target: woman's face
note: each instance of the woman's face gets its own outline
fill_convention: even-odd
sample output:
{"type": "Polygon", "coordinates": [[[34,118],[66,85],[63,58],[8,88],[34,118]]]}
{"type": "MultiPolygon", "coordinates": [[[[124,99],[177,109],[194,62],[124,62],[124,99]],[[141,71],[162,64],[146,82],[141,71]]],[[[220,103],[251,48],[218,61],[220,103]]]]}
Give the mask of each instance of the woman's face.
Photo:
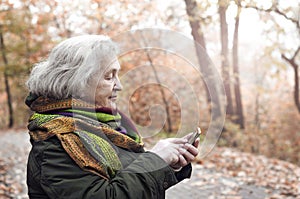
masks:
{"type": "Polygon", "coordinates": [[[114,64],[109,65],[105,70],[103,74],[101,74],[94,79],[94,85],[96,85],[95,92],[95,103],[97,106],[101,106],[110,108],[115,109],[117,108],[116,102],[117,98],[117,92],[122,90],[122,86],[119,79],[118,74],[118,73],[120,69],[120,65],[118,61],[116,61],[112,63],[114,64]]]}

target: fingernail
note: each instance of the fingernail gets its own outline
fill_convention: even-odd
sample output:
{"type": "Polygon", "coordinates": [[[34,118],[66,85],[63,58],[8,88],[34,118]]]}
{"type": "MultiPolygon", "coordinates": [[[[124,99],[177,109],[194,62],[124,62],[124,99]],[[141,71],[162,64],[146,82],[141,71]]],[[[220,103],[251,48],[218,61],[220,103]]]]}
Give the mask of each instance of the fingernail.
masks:
{"type": "Polygon", "coordinates": [[[188,147],[193,146],[191,144],[187,143],[184,145],[188,147]]]}

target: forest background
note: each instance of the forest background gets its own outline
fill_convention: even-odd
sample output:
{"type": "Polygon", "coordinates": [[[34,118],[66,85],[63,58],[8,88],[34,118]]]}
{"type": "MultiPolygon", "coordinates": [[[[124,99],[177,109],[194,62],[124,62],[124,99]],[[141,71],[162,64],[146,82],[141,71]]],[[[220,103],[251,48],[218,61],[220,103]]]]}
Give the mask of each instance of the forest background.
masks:
{"type": "MultiPolygon", "coordinates": [[[[72,1],[44,0],[2,0],[0,4],[0,82],[0,128],[4,130],[8,128],[26,128],[27,122],[30,112],[23,102],[28,93],[25,83],[34,64],[44,59],[55,44],[69,37],[85,34],[104,34],[114,37],[121,32],[143,28],[158,28],[176,31],[188,38],[195,40],[209,56],[222,77],[226,98],[226,121],[218,145],[239,148],[240,150],[282,159],[300,165],[300,113],[299,80],[300,50],[300,2],[296,0],[261,0],[183,0],[169,1],[147,0],[142,1],[124,0],[120,1],[98,0],[76,0],[72,1]]],[[[132,73],[131,84],[139,84],[148,78],[154,77],[157,83],[145,85],[129,92],[130,98],[128,102],[131,117],[137,124],[146,125],[150,124],[149,108],[159,103],[165,112],[167,119],[159,136],[174,136],[181,124],[180,117],[182,113],[180,102],[172,90],[162,86],[159,82],[171,81],[173,90],[185,96],[196,95],[199,106],[197,111],[201,117],[199,124],[204,130],[208,128],[211,114],[211,99],[199,73],[185,61],[174,54],[157,51],[148,51],[143,50],[134,52],[120,60],[122,67],[121,75],[141,65],[149,66],[149,70],[132,73]],[[176,74],[185,78],[194,93],[190,93],[178,79],[163,75],[168,68],[176,69],[176,74]]],[[[199,66],[202,74],[207,73],[200,67],[204,64],[199,58],[199,66]]],[[[130,46],[133,42],[129,37],[127,42],[130,46]]],[[[194,53],[200,57],[196,48],[194,53]]],[[[195,108],[191,101],[190,108],[195,108]]]]}

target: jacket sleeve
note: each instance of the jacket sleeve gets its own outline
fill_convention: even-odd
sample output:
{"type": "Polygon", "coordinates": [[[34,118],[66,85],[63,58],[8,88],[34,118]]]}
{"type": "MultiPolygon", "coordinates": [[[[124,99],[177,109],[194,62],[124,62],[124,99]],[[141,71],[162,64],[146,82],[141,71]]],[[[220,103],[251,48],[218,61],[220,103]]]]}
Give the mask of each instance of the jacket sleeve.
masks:
{"type": "Polygon", "coordinates": [[[178,181],[179,182],[187,178],[190,178],[191,177],[192,167],[190,162],[189,164],[184,167],[179,171],[175,173],[175,175],[178,181]]]}
{"type": "MultiPolygon", "coordinates": [[[[62,147],[59,141],[55,138],[50,138],[46,143],[41,162],[41,173],[40,184],[46,194],[51,198],[86,198],[90,199],[97,198],[128,198],[132,199],[139,198],[165,198],[165,190],[179,181],[183,179],[182,176],[178,178],[180,172],[176,173],[159,157],[155,154],[150,152],[145,152],[140,155],[127,167],[119,171],[114,178],[108,181],[95,174],[81,169],[69,156],[62,147]]],[[[190,171],[183,175],[189,178],[190,171]]]]}

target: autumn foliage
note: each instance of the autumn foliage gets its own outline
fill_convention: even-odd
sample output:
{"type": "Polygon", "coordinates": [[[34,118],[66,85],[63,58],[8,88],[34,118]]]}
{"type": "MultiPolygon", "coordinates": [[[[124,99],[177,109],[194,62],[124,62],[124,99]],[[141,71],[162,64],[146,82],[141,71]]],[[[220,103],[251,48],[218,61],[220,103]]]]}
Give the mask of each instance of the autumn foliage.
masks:
{"type": "MultiPolygon", "coordinates": [[[[285,5],[273,3],[265,4],[258,1],[200,1],[184,0],[176,2],[142,1],[125,0],[121,1],[100,1],[96,0],[80,1],[25,0],[13,1],[3,0],[0,4],[0,31],[1,35],[0,78],[0,127],[5,129],[11,123],[14,128],[25,128],[29,112],[23,103],[27,93],[25,82],[34,63],[43,60],[54,45],[68,37],[84,34],[106,34],[114,38],[121,32],[145,27],[152,28],[157,27],[177,31],[189,38],[198,41],[210,57],[223,79],[226,89],[227,103],[230,99],[225,125],[219,143],[223,146],[237,147],[241,150],[283,159],[300,165],[300,140],[299,81],[300,48],[299,5],[291,1],[285,5]],[[257,21],[257,29],[261,28],[259,38],[249,35],[245,36],[245,28],[252,19],[257,21]],[[239,94],[235,95],[238,88],[239,94]],[[235,23],[239,18],[239,24],[235,23]]],[[[187,60],[172,52],[159,49],[139,49],[119,57],[122,68],[120,75],[125,90],[120,94],[120,110],[128,109],[131,117],[138,125],[160,127],[159,133],[168,136],[175,136],[178,129],[182,127],[182,117],[190,119],[191,123],[185,124],[188,132],[195,128],[188,113],[196,113],[200,119],[198,124],[204,131],[209,128],[211,116],[211,102],[207,93],[201,70],[201,58],[199,66],[194,66],[187,60]],[[186,104],[184,111],[182,103],[186,104]]],[[[127,38],[127,46],[135,45],[135,38],[127,38]]],[[[196,48],[184,48],[184,50],[195,54],[196,48]]],[[[158,37],[151,39],[161,43],[158,37]]],[[[253,25],[248,31],[254,31],[253,25]]]]}

